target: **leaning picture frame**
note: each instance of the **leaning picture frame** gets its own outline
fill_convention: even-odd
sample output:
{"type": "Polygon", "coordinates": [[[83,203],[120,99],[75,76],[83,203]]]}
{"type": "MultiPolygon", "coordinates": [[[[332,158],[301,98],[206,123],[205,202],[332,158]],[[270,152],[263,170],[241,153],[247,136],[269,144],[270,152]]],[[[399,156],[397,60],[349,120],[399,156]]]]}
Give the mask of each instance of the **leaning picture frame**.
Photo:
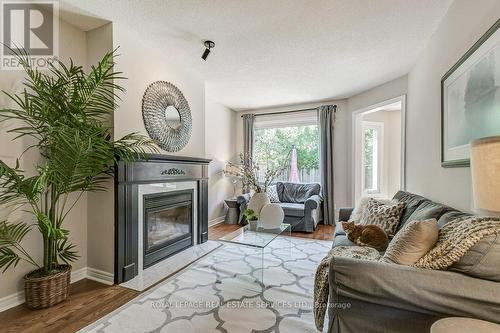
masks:
{"type": "Polygon", "coordinates": [[[470,141],[484,137],[500,135],[500,18],[458,61],[441,79],[441,167],[470,167],[470,141]]]}

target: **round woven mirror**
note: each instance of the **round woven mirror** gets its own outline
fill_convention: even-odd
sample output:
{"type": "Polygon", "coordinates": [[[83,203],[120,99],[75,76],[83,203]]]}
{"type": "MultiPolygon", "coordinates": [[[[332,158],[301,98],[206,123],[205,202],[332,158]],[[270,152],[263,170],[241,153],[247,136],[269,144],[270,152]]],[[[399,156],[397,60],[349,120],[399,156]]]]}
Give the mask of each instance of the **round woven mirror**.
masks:
{"type": "Polygon", "coordinates": [[[190,139],[192,127],[192,121],[191,112],[187,101],[180,90],[174,85],[165,81],[157,81],[148,86],[142,100],[142,110],[144,123],[147,131],[150,137],[157,142],[162,149],[168,152],[177,152],[186,146],[190,139]]]}

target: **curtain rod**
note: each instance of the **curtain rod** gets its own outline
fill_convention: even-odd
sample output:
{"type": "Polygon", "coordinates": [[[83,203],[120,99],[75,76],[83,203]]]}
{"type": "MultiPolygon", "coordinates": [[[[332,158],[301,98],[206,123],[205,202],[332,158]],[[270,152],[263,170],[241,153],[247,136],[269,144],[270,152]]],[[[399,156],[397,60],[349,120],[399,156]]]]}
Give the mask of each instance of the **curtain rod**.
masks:
{"type": "MultiPolygon", "coordinates": [[[[307,109],[302,109],[286,111],[280,111],[267,113],[255,114],[255,117],[266,116],[281,114],[291,113],[300,112],[317,110],[317,108],[305,108],[307,109]]],[[[334,109],[334,112],[338,111],[337,110],[337,105],[333,105],[334,109]]],[[[243,115],[239,116],[241,117],[245,116],[243,115]]]]}

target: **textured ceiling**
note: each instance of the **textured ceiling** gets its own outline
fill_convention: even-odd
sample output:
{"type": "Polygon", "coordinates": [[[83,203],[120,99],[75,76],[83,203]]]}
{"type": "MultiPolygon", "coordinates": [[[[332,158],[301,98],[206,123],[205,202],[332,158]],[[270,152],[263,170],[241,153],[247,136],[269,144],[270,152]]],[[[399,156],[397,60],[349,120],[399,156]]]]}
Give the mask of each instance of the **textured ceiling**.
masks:
{"type": "Polygon", "coordinates": [[[170,0],[133,1],[129,0],[63,0],[62,8],[76,8],[96,17],[129,25],[158,45],[168,45],[168,53],[174,50],[187,66],[199,73],[206,81],[207,92],[211,98],[236,110],[345,98],[407,73],[446,12],[452,0],[170,0]],[[203,39],[213,39],[217,44],[205,63],[200,57],[203,51],[203,39]]]}

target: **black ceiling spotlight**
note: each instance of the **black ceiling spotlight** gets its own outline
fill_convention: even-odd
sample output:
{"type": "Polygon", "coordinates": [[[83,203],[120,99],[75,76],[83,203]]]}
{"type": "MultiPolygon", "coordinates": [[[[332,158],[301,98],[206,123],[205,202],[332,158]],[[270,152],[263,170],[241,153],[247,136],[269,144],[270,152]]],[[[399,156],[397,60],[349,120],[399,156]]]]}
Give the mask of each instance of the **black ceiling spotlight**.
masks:
{"type": "Polygon", "coordinates": [[[206,61],[207,58],[211,51],[211,49],[215,47],[215,43],[213,41],[207,40],[204,43],[204,45],[206,48],[201,58],[206,61]]]}

